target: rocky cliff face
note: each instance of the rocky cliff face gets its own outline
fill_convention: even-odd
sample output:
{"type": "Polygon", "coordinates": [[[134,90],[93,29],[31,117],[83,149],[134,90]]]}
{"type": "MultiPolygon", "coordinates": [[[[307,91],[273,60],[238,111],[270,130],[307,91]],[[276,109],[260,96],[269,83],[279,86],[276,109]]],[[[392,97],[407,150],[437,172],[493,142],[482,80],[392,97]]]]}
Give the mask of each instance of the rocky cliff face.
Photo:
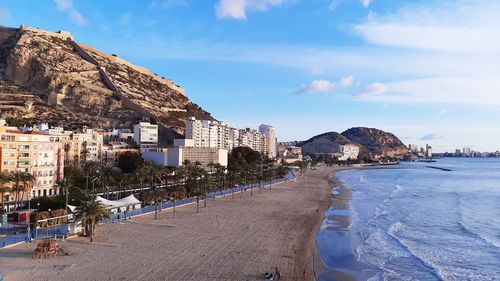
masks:
{"type": "Polygon", "coordinates": [[[409,150],[394,134],[371,128],[352,128],[340,134],[335,132],[331,132],[319,135],[298,144],[302,149],[303,153],[311,155],[318,154],[337,153],[341,153],[341,145],[351,144],[356,145],[360,148],[360,157],[373,159],[377,159],[383,156],[394,157],[399,157],[405,155],[409,150]]]}
{"type": "Polygon", "coordinates": [[[353,143],[348,139],[339,133],[333,132],[329,132],[316,136],[315,136],[308,140],[303,142],[299,143],[300,148],[301,146],[303,154],[318,154],[337,153],[341,153],[341,145],[349,144],[353,143]]]}
{"type": "Polygon", "coordinates": [[[55,33],[24,27],[18,29],[0,27],[0,118],[17,118],[20,122],[28,124],[40,122],[48,122],[54,125],[62,125],[67,128],[75,128],[83,126],[106,128],[111,127],[130,127],[140,119],[145,118],[159,123],[164,133],[170,129],[175,133],[183,134],[184,119],[189,116],[212,120],[210,114],[191,102],[184,94],[184,90],[169,80],[157,76],[146,69],[134,65],[115,56],[102,53],[91,47],[79,45],[67,33],[55,33]]]}
{"type": "Polygon", "coordinates": [[[390,157],[399,157],[404,155],[408,153],[408,149],[394,134],[377,129],[371,128],[358,127],[349,129],[343,132],[342,135],[352,141],[353,143],[363,147],[370,153],[370,158],[376,158],[385,156],[390,157]]]}

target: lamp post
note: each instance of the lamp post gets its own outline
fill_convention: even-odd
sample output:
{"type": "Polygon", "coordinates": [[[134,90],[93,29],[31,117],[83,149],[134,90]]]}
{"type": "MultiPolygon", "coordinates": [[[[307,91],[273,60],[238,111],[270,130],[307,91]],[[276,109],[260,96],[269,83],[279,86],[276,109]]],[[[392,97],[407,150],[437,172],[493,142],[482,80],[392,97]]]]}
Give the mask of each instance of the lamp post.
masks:
{"type": "Polygon", "coordinates": [[[40,204],[41,203],[37,202],[37,212],[39,212],[39,208],[40,204]]]}
{"type": "Polygon", "coordinates": [[[28,238],[28,242],[31,242],[31,236],[30,221],[31,211],[31,207],[30,203],[31,201],[31,193],[29,193],[28,196],[28,215],[27,226],[28,238]]]}

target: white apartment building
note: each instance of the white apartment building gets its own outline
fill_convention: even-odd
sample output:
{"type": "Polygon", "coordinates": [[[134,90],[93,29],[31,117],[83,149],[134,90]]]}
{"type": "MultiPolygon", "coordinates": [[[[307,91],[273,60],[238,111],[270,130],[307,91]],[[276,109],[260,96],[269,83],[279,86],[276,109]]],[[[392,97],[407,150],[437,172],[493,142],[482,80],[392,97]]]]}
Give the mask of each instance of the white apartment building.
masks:
{"type": "Polygon", "coordinates": [[[267,125],[263,124],[259,126],[259,131],[264,137],[264,144],[263,151],[266,156],[272,159],[276,158],[277,148],[276,136],[276,132],[275,128],[269,125],[267,125]]]}
{"type": "Polygon", "coordinates": [[[158,125],[152,124],[148,122],[141,122],[138,124],[134,125],[134,140],[136,144],[142,148],[145,147],[156,147],[158,144],[158,125]]]}
{"type": "Polygon", "coordinates": [[[344,145],[340,146],[341,150],[341,154],[342,154],[339,158],[340,161],[346,161],[350,159],[354,160],[355,158],[356,160],[359,154],[359,147],[355,145],[349,144],[344,145]]]}
{"type": "Polygon", "coordinates": [[[185,138],[193,140],[193,147],[225,149],[229,151],[236,147],[242,146],[249,147],[256,151],[260,152],[271,158],[276,158],[276,134],[275,129],[271,126],[263,125],[259,128],[261,132],[249,128],[241,130],[233,128],[222,122],[217,121],[199,120],[193,117],[186,119],[185,138]]]}
{"type": "Polygon", "coordinates": [[[264,149],[264,139],[263,135],[256,130],[248,128],[247,128],[243,130],[239,130],[239,146],[249,147],[256,151],[263,153],[264,152],[263,147],[264,149]]]}
{"type": "Polygon", "coordinates": [[[432,158],[433,156],[432,150],[432,146],[431,146],[427,144],[426,147],[425,156],[428,158],[432,158]]]}
{"type": "Polygon", "coordinates": [[[228,126],[227,124],[218,121],[198,120],[193,117],[191,117],[186,120],[185,137],[187,139],[192,139],[195,147],[215,148],[231,150],[238,145],[239,134],[237,130],[228,126]]]}

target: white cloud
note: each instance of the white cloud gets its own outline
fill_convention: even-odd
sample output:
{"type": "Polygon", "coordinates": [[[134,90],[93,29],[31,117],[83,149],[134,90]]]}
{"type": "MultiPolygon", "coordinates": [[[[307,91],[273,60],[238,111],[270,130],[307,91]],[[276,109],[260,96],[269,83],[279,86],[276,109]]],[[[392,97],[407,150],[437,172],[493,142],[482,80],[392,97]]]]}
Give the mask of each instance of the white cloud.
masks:
{"type": "Polygon", "coordinates": [[[343,77],[337,82],[321,79],[312,81],[310,84],[304,85],[303,84],[301,88],[294,93],[296,94],[306,94],[320,92],[328,92],[340,88],[347,88],[352,86],[354,82],[354,76],[351,75],[343,77]]]}
{"type": "Polygon", "coordinates": [[[75,8],[74,9],[73,0],[54,0],[58,9],[61,11],[66,12],[71,21],[75,24],[79,26],[83,26],[87,24],[87,21],[83,15],[75,8]]]}
{"type": "Polygon", "coordinates": [[[443,104],[459,104],[489,106],[500,106],[500,81],[495,78],[450,77],[452,78],[432,78],[400,81],[383,84],[379,83],[374,83],[356,95],[359,100],[379,102],[402,103],[443,104]]]}
{"type": "Polygon", "coordinates": [[[333,0],[329,5],[329,7],[328,7],[330,11],[332,11],[336,9],[342,2],[342,0],[333,0]]]}
{"type": "Polygon", "coordinates": [[[306,94],[318,92],[325,92],[333,90],[336,86],[334,82],[327,80],[319,79],[321,80],[315,80],[311,82],[311,83],[307,85],[303,85],[299,90],[294,93],[296,94],[306,94]]]}
{"type": "Polygon", "coordinates": [[[55,0],[55,2],[59,10],[66,11],[67,11],[73,8],[73,1],[71,0],[55,0]]]}
{"type": "Polygon", "coordinates": [[[324,73],[324,69],[320,67],[316,66],[309,68],[309,73],[313,75],[317,75],[322,74],[324,73]]]}
{"type": "Polygon", "coordinates": [[[376,82],[371,84],[358,93],[357,96],[360,99],[368,100],[372,99],[376,99],[381,96],[387,91],[387,87],[385,84],[376,82]]]}
{"type": "Polygon", "coordinates": [[[354,84],[354,76],[350,75],[348,76],[342,77],[339,83],[341,87],[345,88],[350,87],[354,84]]]}
{"type": "Polygon", "coordinates": [[[437,113],[440,115],[442,115],[448,113],[448,109],[444,108],[442,109],[437,113]]]}
{"type": "Polygon", "coordinates": [[[80,12],[76,10],[72,10],[69,12],[69,16],[72,22],[79,26],[83,26],[87,24],[87,23],[86,19],[82,16],[80,12]]]}
{"type": "Polygon", "coordinates": [[[439,139],[443,137],[444,136],[440,136],[435,134],[430,133],[432,134],[427,134],[421,137],[420,140],[426,141],[439,139]]]}
{"type": "Polygon", "coordinates": [[[289,0],[219,0],[215,7],[216,13],[218,18],[233,18],[239,20],[246,20],[247,16],[247,11],[264,11],[268,10],[272,6],[278,6],[291,1],[289,0]]]}
{"type": "Polygon", "coordinates": [[[410,48],[421,50],[426,50],[470,52],[492,51],[498,53],[500,48],[500,30],[496,27],[500,26],[500,19],[498,15],[500,8],[498,1],[478,1],[478,5],[471,5],[464,1],[457,1],[451,5],[446,1],[440,6],[419,6],[401,9],[394,13],[383,16],[373,15],[364,23],[354,26],[354,31],[370,43],[383,46],[410,48]]]}
{"type": "Polygon", "coordinates": [[[371,4],[372,0],[360,0],[361,4],[365,7],[367,8],[370,4],[371,4]]]}

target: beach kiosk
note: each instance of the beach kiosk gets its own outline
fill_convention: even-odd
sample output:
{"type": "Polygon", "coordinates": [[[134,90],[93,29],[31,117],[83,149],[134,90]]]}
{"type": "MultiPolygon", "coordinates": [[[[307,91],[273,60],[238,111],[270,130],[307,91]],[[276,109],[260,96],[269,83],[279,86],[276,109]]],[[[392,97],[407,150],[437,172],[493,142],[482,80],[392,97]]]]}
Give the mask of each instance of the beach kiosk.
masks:
{"type": "Polygon", "coordinates": [[[128,211],[139,209],[141,208],[141,203],[134,195],[130,195],[130,196],[123,198],[119,200],[112,201],[99,196],[97,196],[96,200],[105,206],[105,207],[110,213],[111,214],[115,214],[123,212],[128,211]]]}

